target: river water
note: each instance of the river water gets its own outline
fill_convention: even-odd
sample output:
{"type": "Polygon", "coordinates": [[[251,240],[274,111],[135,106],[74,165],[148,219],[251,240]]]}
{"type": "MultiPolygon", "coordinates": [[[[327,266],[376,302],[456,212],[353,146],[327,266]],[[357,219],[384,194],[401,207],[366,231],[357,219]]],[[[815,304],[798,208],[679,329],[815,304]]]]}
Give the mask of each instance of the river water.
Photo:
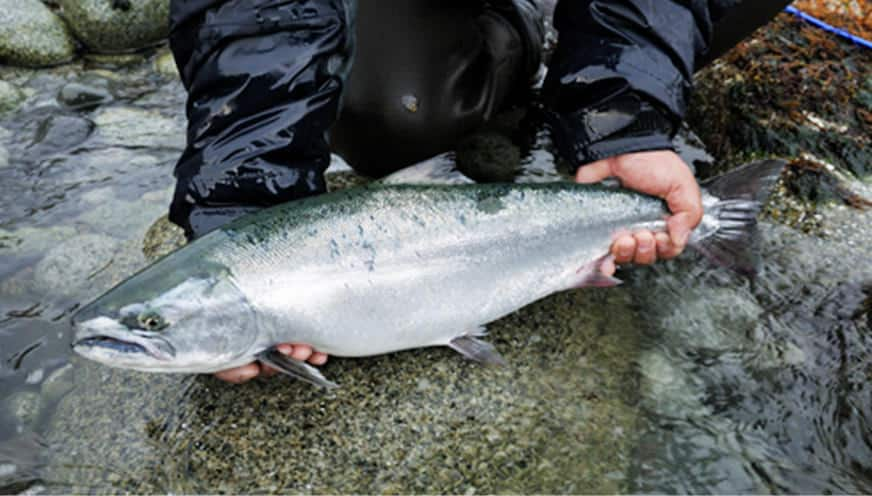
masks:
{"type": "MultiPolygon", "coordinates": [[[[503,371],[482,369],[445,350],[421,350],[365,360],[332,360],[324,372],[343,386],[330,394],[279,378],[234,388],[207,377],[159,376],[105,368],[71,356],[68,317],[77,307],[147,264],[142,245],[154,245],[157,231],[145,232],[166,212],[172,185],[171,171],[184,140],[184,91],[172,75],[156,71],[166,53],[106,69],[87,63],[46,71],[2,70],[3,79],[25,89],[27,99],[17,111],[0,118],[0,352],[0,492],[216,492],[300,491],[314,492],[872,492],[872,215],[831,200],[815,211],[822,229],[810,234],[763,219],[759,243],[761,274],[751,281],[714,268],[693,254],[653,268],[623,269],[619,275],[628,282],[618,289],[577,291],[552,297],[491,325],[492,340],[512,364],[503,371]]],[[[540,133],[529,148],[498,156],[517,156],[521,180],[559,180],[545,134],[540,133]]],[[[481,146],[511,149],[510,140],[490,132],[481,146]]],[[[867,191],[872,178],[855,178],[858,191],[867,191]]],[[[688,147],[685,155],[706,161],[704,152],[688,147]]]]}

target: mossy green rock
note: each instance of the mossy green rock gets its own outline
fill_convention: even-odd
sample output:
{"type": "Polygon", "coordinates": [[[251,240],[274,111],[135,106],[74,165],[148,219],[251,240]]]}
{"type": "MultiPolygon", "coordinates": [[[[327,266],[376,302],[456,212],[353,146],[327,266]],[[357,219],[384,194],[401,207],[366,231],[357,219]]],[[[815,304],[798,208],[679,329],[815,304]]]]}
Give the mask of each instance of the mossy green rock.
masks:
{"type": "Polygon", "coordinates": [[[38,0],[0,0],[0,63],[30,67],[37,67],[57,65],[73,60],[75,53],[75,43],[64,22],[47,7],[38,0]]]}
{"type": "Polygon", "coordinates": [[[5,81],[0,80],[0,115],[15,110],[24,98],[24,94],[15,86],[5,81]]]}
{"type": "Polygon", "coordinates": [[[101,53],[111,53],[135,50],[156,44],[167,37],[169,29],[169,0],[57,0],[62,8],[61,14],[68,23],[78,39],[91,51],[101,53]]]}

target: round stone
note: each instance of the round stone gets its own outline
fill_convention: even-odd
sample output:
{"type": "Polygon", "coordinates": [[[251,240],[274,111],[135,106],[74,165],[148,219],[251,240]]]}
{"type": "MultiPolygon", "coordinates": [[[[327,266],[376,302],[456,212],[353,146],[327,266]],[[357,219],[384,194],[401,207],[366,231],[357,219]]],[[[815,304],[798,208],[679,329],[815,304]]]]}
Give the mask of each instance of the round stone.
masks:
{"type": "Polygon", "coordinates": [[[77,82],[72,82],[63,86],[58,95],[59,102],[71,109],[76,110],[93,110],[101,105],[112,101],[112,94],[106,89],[88,85],[77,82]]]}
{"type": "Polygon", "coordinates": [[[91,51],[101,53],[114,53],[134,50],[153,45],[162,41],[167,37],[169,29],[169,0],[57,0],[61,7],[61,15],[67,22],[78,39],[91,51]]]}
{"type": "Polygon", "coordinates": [[[186,243],[183,230],[168,220],[168,216],[164,215],[153,223],[144,237],[142,250],[147,260],[154,261],[163,256],[168,254],[181,247],[186,243]]]}
{"type": "Polygon", "coordinates": [[[64,22],[39,0],[0,0],[0,63],[31,67],[38,67],[62,64],[73,59],[75,54],[75,43],[64,22]]]}

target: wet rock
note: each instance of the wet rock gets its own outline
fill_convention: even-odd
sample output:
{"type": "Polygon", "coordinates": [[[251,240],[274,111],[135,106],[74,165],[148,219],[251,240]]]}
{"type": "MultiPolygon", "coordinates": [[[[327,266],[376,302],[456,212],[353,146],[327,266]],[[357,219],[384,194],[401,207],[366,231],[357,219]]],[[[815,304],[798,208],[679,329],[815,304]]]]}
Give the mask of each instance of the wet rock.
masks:
{"type": "Polygon", "coordinates": [[[46,228],[24,227],[13,230],[6,230],[0,229],[0,256],[24,256],[44,253],[75,234],[77,230],[68,226],[54,226],[46,228]]]}
{"type": "Polygon", "coordinates": [[[180,76],[172,53],[168,51],[164,51],[157,56],[154,61],[154,68],[155,72],[162,76],[169,78],[178,79],[180,76]]]}
{"type": "Polygon", "coordinates": [[[120,52],[138,49],[153,45],[165,39],[169,30],[169,0],[56,0],[62,9],[61,14],[77,37],[90,51],[102,53],[120,52]]]}
{"type": "Polygon", "coordinates": [[[76,294],[83,288],[92,284],[92,280],[110,266],[117,251],[119,242],[107,236],[94,234],[78,235],[52,248],[46,255],[35,267],[33,277],[33,283],[36,289],[51,294],[60,294],[69,295],[76,294]]]}
{"type": "Polygon", "coordinates": [[[142,251],[147,260],[151,262],[183,246],[186,242],[183,230],[168,220],[168,216],[164,215],[154,222],[145,235],[143,241],[142,251]]]}
{"type": "Polygon", "coordinates": [[[5,81],[0,80],[0,115],[13,111],[18,108],[18,107],[24,98],[24,94],[15,86],[5,81]]]}
{"type": "Polygon", "coordinates": [[[31,391],[18,391],[7,397],[4,401],[12,417],[23,426],[32,427],[39,418],[42,407],[42,402],[41,397],[38,393],[31,391]]]}
{"type": "Polygon", "coordinates": [[[143,56],[140,54],[108,54],[88,53],[83,56],[90,66],[111,70],[116,70],[126,68],[131,68],[140,65],[143,61],[143,56]]]}
{"type": "Polygon", "coordinates": [[[72,82],[63,86],[59,92],[58,99],[62,104],[71,109],[76,110],[92,110],[104,104],[111,102],[113,98],[110,92],[106,88],[102,88],[76,82],[72,82]]]}
{"type": "Polygon", "coordinates": [[[64,22],[38,0],[0,0],[0,62],[15,65],[34,67],[57,65],[72,60],[75,54],[75,44],[64,22]]]}
{"type": "Polygon", "coordinates": [[[44,402],[49,403],[53,403],[59,401],[75,387],[74,380],[74,369],[71,364],[67,364],[51,373],[42,383],[40,393],[44,402]]]}
{"type": "Polygon", "coordinates": [[[89,138],[94,128],[94,124],[87,119],[73,115],[51,113],[42,120],[34,123],[33,137],[24,151],[24,159],[30,161],[36,161],[61,152],[67,151],[82,143],[89,138]]]}
{"type": "Polygon", "coordinates": [[[102,141],[112,146],[131,147],[166,148],[181,150],[185,147],[185,130],[181,122],[165,117],[158,113],[130,107],[114,107],[101,110],[95,117],[95,122],[99,128],[99,134],[102,141]]]}
{"type": "Polygon", "coordinates": [[[151,202],[137,201],[131,202],[115,200],[95,203],[79,216],[78,221],[91,227],[92,231],[104,233],[117,238],[139,240],[154,218],[167,211],[167,205],[159,205],[151,202]]]}

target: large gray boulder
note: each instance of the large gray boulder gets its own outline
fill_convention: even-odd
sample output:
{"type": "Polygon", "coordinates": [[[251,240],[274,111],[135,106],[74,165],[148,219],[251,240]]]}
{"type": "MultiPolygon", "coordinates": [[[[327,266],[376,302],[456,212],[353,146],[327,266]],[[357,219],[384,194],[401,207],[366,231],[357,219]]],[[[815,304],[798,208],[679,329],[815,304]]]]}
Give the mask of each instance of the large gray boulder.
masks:
{"type": "Polygon", "coordinates": [[[75,55],[75,42],[63,21],[38,0],[0,0],[0,63],[20,66],[37,67],[57,65],[70,61],[75,55]]]}
{"type": "Polygon", "coordinates": [[[68,23],[76,36],[90,51],[101,53],[114,53],[135,50],[158,43],[167,37],[169,30],[169,0],[56,0],[62,8],[61,15],[68,23]]]}

